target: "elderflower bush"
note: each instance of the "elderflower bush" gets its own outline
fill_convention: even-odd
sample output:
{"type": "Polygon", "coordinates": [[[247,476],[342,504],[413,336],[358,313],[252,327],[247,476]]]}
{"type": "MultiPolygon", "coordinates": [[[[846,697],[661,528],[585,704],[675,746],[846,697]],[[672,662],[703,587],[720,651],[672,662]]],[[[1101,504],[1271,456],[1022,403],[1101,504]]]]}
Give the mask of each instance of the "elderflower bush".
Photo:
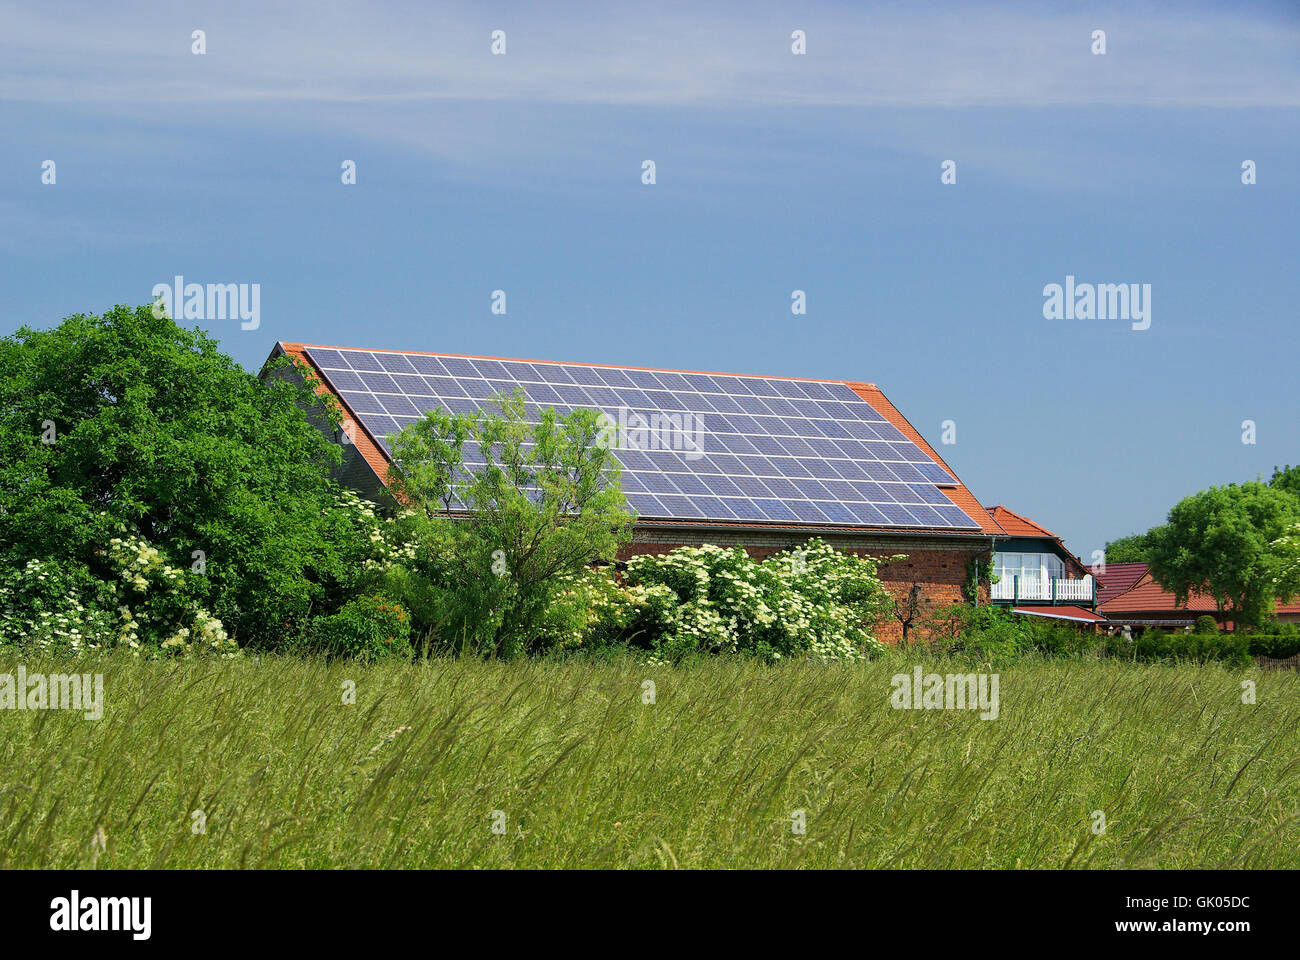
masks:
{"type": "Polygon", "coordinates": [[[238,646],[227,634],[222,622],[200,606],[187,589],[190,572],[171,565],[158,549],[136,535],[112,538],[107,555],[111,566],[118,576],[119,613],[122,620],[114,645],[125,645],[137,651],[143,647],[151,654],[215,654],[233,657],[238,651],[238,646]]]}
{"type": "Polygon", "coordinates": [[[591,649],[638,644],[645,636],[658,634],[671,609],[677,606],[676,596],[666,587],[647,588],[639,586],[629,587],[619,583],[610,568],[586,569],[578,574],[559,577],[559,587],[535,632],[542,648],[567,649],[579,647],[591,649]]]}
{"type": "Polygon", "coordinates": [[[138,536],[113,537],[107,550],[98,552],[110,576],[98,576],[88,567],[65,561],[29,560],[19,569],[0,570],[0,643],[31,645],[43,649],[96,650],[123,646],[146,656],[198,654],[237,655],[239,646],[227,635],[223,622],[198,605],[187,589],[188,572],[170,565],[158,550],[138,536]]]}
{"type": "Polygon", "coordinates": [[[590,569],[578,574],[558,578],[558,587],[544,623],[539,626],[538,637],[543,647],[563,649],[581,646],[596,647],[605,646],[611,638],[620,636],[630,622],[632,604],[626,591],[620,588],[606,569],[590,569]]]}
{"type": "Polygon", "coordinates": [[[98,580],[83,566],[63,561],[31,559],[19,568],[0,568],[0,644],[30,643],[42,648],[61,647],[75,651],[101,643],[116,635],[118,629],[117,600],[114,585],[98,580]]]}
{"type": "Polygon", "coordinates": [[[1277,574],[1273,581],[1285,593],[1300,581],[1300,522],[1291,526],[1286,534],[1271,543],[1277,558],[1277,574]]]}
{"type": "Polygon", "coordinates": [[[885,648],[871,632],[875,624],[887,618],[892,613],[892,598],[878,577],[879,563],[902,559],[899,555],[881,560],[839,552],[820,539],[815,539],[798,548],[775,555],[764,563],[783,583],[785,590],[780,594],[778,623],[782,642],[798,648],[798,638],[806,636],[809,652],[822,659],[853,659],[845,651],[851,648],[872,656],[885,648]]]}
{"type": "Polygon", "coordinates": [[[368,552],[361,562],[361,568],[368,572],[381,574],[390,567],[413,561],[416,555],[416,543],[404,534],[400,526],[401,521],[411,515],[410,511],[383,512],[374,502],[364,499],[350,489],[342,488],[335,497],[335,508],[355,529],[368,552]]]}
{"type": "Polygon", "coordinates": [[[887,615],[891,598],[877,576],[877,560],[840,553],[821,540],[811,540],[802,547],[781,553],[760,564],[739,548],[724,548],[712,545],[679,548],[666,554],[637,556],[628,563],[622,604],[609,606],[618,614],[600,620],[598,630],[623,633],[630,642],[671,658],[695,652],[745,653],[773,661],[799,654],[821,660],[858,660],[884,650],[871,633],[872,626],[887,615]]]}

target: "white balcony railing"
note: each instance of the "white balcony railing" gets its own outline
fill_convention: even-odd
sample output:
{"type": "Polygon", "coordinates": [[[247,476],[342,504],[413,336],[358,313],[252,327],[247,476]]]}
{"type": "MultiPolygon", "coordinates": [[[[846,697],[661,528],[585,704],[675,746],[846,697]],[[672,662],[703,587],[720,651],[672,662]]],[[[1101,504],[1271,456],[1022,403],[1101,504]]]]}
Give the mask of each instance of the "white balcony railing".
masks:
{"type": "Polygon", "coordinates": [[[1092,601],[1094,593],[1094,582],[1091,574],[1079,579],[1048,578],[1036,577],[1007,577],[992,585],[990,597],[994,600],[1008,600],[1017,601],[1026,600],[1067,602],[1092,601]]]}

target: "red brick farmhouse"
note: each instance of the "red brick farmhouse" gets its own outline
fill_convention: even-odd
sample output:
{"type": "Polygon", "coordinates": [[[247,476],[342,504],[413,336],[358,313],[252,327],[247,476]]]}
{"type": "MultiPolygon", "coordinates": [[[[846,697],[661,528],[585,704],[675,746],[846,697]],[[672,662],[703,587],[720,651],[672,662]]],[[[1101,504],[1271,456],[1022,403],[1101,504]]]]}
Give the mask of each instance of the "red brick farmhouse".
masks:
{"type": "MultiPolygon", "coordinates": [[[[618,427],[624,491],[639,517],[626,556],[697,544],[738,545],[759,559],[819,536],[839,549],[875,556],[906,554],[906,559],[882,568],[882,577],[898,598],[918,588],[926,605],[959,601],[977,560],[996,553],[1011,536],[876,385],[867,382],[765,377],[589,364],[316,346],[278,342],[271,358],[286,354],[320,380],[319,392],[332,394],[345,412],[341,481],[371,499],[384,499],[389,462],[387,437],[432,408],[471,412],[495,393],[523,389],[531,411],[541,407],[599,409],[618,427]]],[[[882,624],[884,639],[897,638],[900,625],[882,624]]],[[[1075,561],[1068,565],[1070,577],[1087,575],[1075,561]]],[[[1090,579],[1085,606],[1092,607],[1090,579]]]]}

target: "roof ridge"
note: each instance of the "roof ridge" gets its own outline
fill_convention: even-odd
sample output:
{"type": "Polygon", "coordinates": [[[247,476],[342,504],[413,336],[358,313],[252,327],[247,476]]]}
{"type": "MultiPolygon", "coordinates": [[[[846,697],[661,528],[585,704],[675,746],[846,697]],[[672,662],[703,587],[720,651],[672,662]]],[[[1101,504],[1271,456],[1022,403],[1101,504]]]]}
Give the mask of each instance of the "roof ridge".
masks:
{"type": "Polygon", "coordinates": [[[620,369],[745,378],[840,384],[852,388],[859,385],[879,389],[874,383],[834,378],[796,377],[781,375],[694,370],[675,368],[658,368],[626,364],[592,362],[588,361],[564,361],[427,351],[358,347],[277,341],[282,348],[335,350],[373,353],[406,354],[420,356],[447,357],[562,366],[580,366],[613,369],[620,369]]]}

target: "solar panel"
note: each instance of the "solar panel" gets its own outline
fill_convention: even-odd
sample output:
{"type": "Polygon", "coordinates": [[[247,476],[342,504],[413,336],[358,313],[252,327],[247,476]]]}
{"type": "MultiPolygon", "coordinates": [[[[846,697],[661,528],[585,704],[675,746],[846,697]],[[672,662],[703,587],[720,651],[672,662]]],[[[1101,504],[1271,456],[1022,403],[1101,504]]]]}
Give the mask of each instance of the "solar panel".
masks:
{"type": "Polygon", "coordinates": [[[844,382],[722,375],[312,347],[304,350],[331,386],[391,457],[388,437],[432,409],[471,414],[493,395],[522,388],[531,420],[541,408],[554,407],[561,414],[584,407],[605,413],[618,438],[613,452],[623,469],[623,489],[628,501],[641,518],[975,529],[979,526],[937,487],[955,484],[956,479],[844,382]]]}

